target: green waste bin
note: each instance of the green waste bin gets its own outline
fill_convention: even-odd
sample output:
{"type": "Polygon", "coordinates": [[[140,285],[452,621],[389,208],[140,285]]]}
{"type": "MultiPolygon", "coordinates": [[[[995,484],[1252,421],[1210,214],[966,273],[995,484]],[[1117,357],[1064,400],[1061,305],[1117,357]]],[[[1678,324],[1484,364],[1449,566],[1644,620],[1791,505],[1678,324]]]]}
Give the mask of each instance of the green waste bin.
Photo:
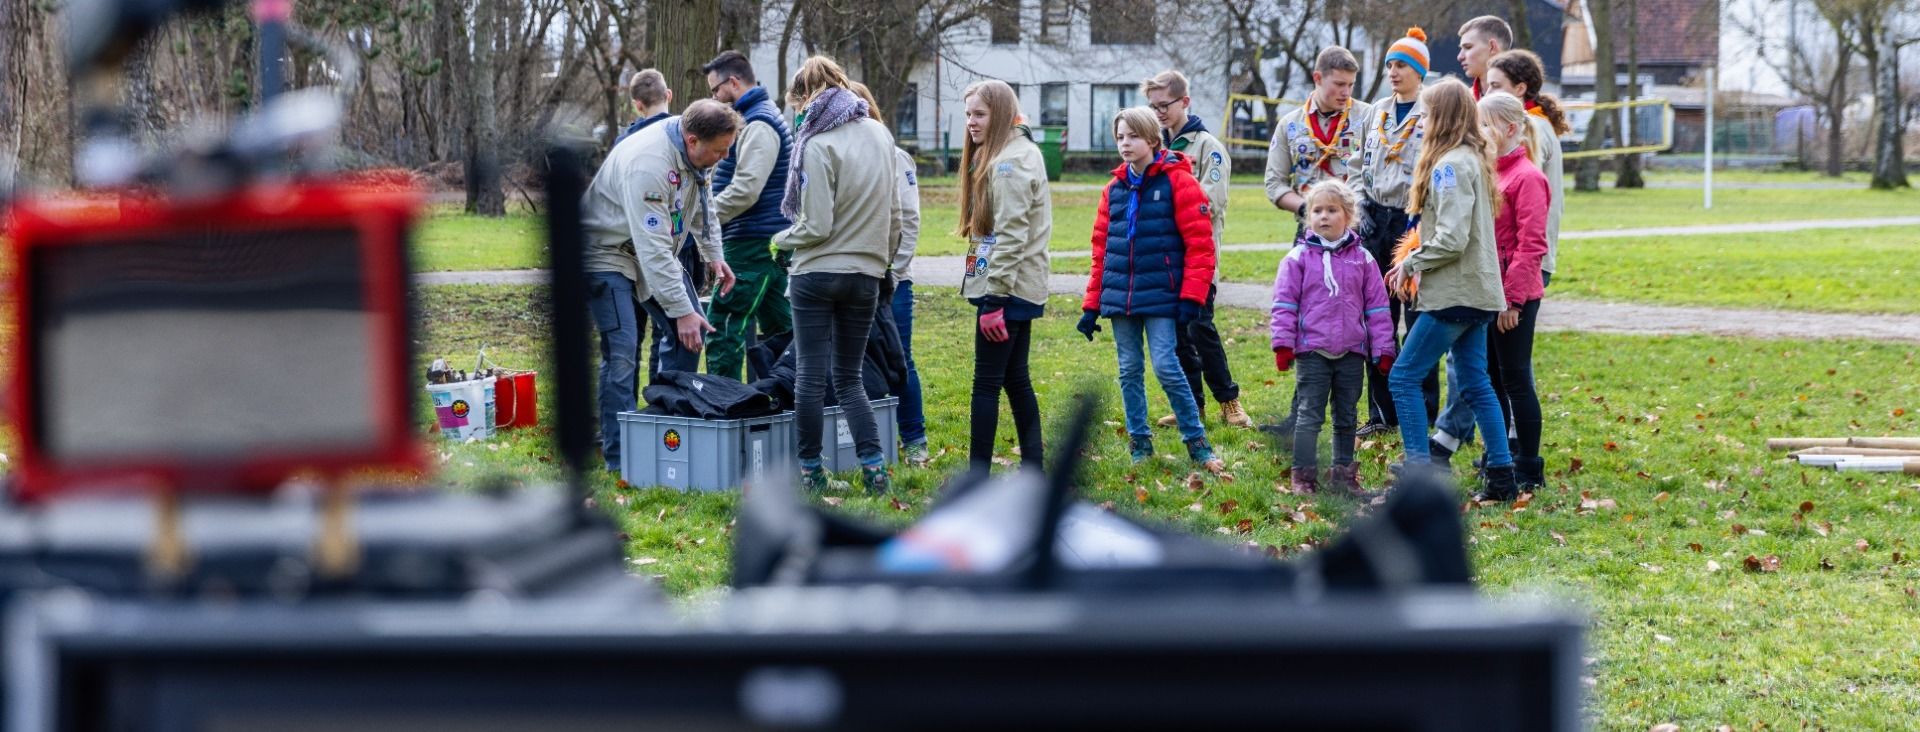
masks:
{"type": "Polygon", "coordinates": [[[1042,152],[1048,180],[1056,182],[1060,180],[1063,172],[1067,128],[1063,126],[1037,126],[1031,128],[1034,140],[1042,152]]]}

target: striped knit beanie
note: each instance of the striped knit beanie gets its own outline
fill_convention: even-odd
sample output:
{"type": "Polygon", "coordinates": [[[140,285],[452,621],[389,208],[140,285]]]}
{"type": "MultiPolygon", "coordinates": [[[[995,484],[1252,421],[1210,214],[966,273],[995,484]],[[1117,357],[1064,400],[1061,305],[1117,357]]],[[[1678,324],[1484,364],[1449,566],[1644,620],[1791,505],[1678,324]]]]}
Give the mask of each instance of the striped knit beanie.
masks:
{"type": "Polygon", "coordinates": [[[1386,61],[1399,60],[1415,69],[1424,81],[1429,72],[1429,52],[1426,43],[1427,36],[1421,28],[1413,27],[1408,30],[1406,36],[1392,44],[1385,58],[1386,61]]]}

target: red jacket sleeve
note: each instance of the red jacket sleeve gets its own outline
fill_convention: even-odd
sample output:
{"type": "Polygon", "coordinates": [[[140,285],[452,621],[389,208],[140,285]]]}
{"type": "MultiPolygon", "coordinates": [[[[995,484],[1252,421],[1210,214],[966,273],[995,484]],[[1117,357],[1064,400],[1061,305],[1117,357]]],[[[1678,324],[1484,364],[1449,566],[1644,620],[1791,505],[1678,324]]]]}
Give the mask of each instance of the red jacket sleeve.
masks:
{"type": "Polygon", "coordinates": [[[1506,301],[1510,308],[1516,308],[1543,296],[1541,265],[1548,250],[1547,223],[1551,202],[1551,192],[1544,175],[1530,175],[1519,182],[1510,195],[1506,205],[1515,217],[1515,245],[1510,259],[1503,268],[1503,288],[1506,301]]]}
{"type": "Polygon", "coordinates": [[[1192,174],[1190,164],[1182,161],[1178,164],[1169,166],[1169,176],[1173,191],[1176,225],[1185,245],[1183,280],[1179,299],[1202,304],[1206,302],[1217,264],[1217,257],[1214,245],[1209,200],[1204,190],[1192,174]]]}
{"type": "Polygon", "coordinates": [[[1083,303],[1083,310],[1099,311],[1100,306],[1101,284],[1103,279],[1104,259],[1110,224],[1109,207],[1111,189],[1115,182],[1111,180],[1103,189],[1097,204],[1096,216],[1092,230],[1091,241],[1092,247],[1090,272],[1083,303]]]}

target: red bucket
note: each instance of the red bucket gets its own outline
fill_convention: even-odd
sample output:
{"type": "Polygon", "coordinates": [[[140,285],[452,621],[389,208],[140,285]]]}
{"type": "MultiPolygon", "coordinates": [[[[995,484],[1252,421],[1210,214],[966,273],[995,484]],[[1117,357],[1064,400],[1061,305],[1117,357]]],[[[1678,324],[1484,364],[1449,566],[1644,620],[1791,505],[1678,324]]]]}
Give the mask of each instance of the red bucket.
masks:
{"type": "Polygon", "coordinates": [[[526,371],[497,377],[495,384],[496,404],[496,428],[503,429],[537,426],[536,372],[526,371]]]}

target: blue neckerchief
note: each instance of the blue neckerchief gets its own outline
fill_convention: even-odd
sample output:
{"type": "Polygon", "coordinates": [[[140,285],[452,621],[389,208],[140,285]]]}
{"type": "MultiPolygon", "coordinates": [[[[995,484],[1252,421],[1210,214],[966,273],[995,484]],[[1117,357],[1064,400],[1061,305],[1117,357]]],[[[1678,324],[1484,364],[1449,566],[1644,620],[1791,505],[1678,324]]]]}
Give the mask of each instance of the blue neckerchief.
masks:
{"type": "Polygon", "coordinates": [[[1165,160],[1167,152],[1162,150],[1139,172],[1135,172],[1132,165],[1125,165],[1126,178],[1129,188],[1129,196],[1127,208],[1128,232],[1128,239],[1130,243],[1134,240],[1137,228],[1137,215],[1139,203],[1139,195],[1148,171],[1165,160]]]}
{"type": "MultiPolygon", "coordinates": [[[[679,156],[679,160],[691,173],[688,183],[698,188],[698,214],[703,216],[711,209],[708,201],[711,191],[709,179],[710,169],[703,169],[693,165],[688,153],[682,125],[682,117],[674,116],[664,122],[666,136],[679,156]]],[[[688,240],[692,238],[693,227],[690,221],[686,229],[688,240]]],[[[678,195],[678,190],[669,195],[678,195]]]]}

